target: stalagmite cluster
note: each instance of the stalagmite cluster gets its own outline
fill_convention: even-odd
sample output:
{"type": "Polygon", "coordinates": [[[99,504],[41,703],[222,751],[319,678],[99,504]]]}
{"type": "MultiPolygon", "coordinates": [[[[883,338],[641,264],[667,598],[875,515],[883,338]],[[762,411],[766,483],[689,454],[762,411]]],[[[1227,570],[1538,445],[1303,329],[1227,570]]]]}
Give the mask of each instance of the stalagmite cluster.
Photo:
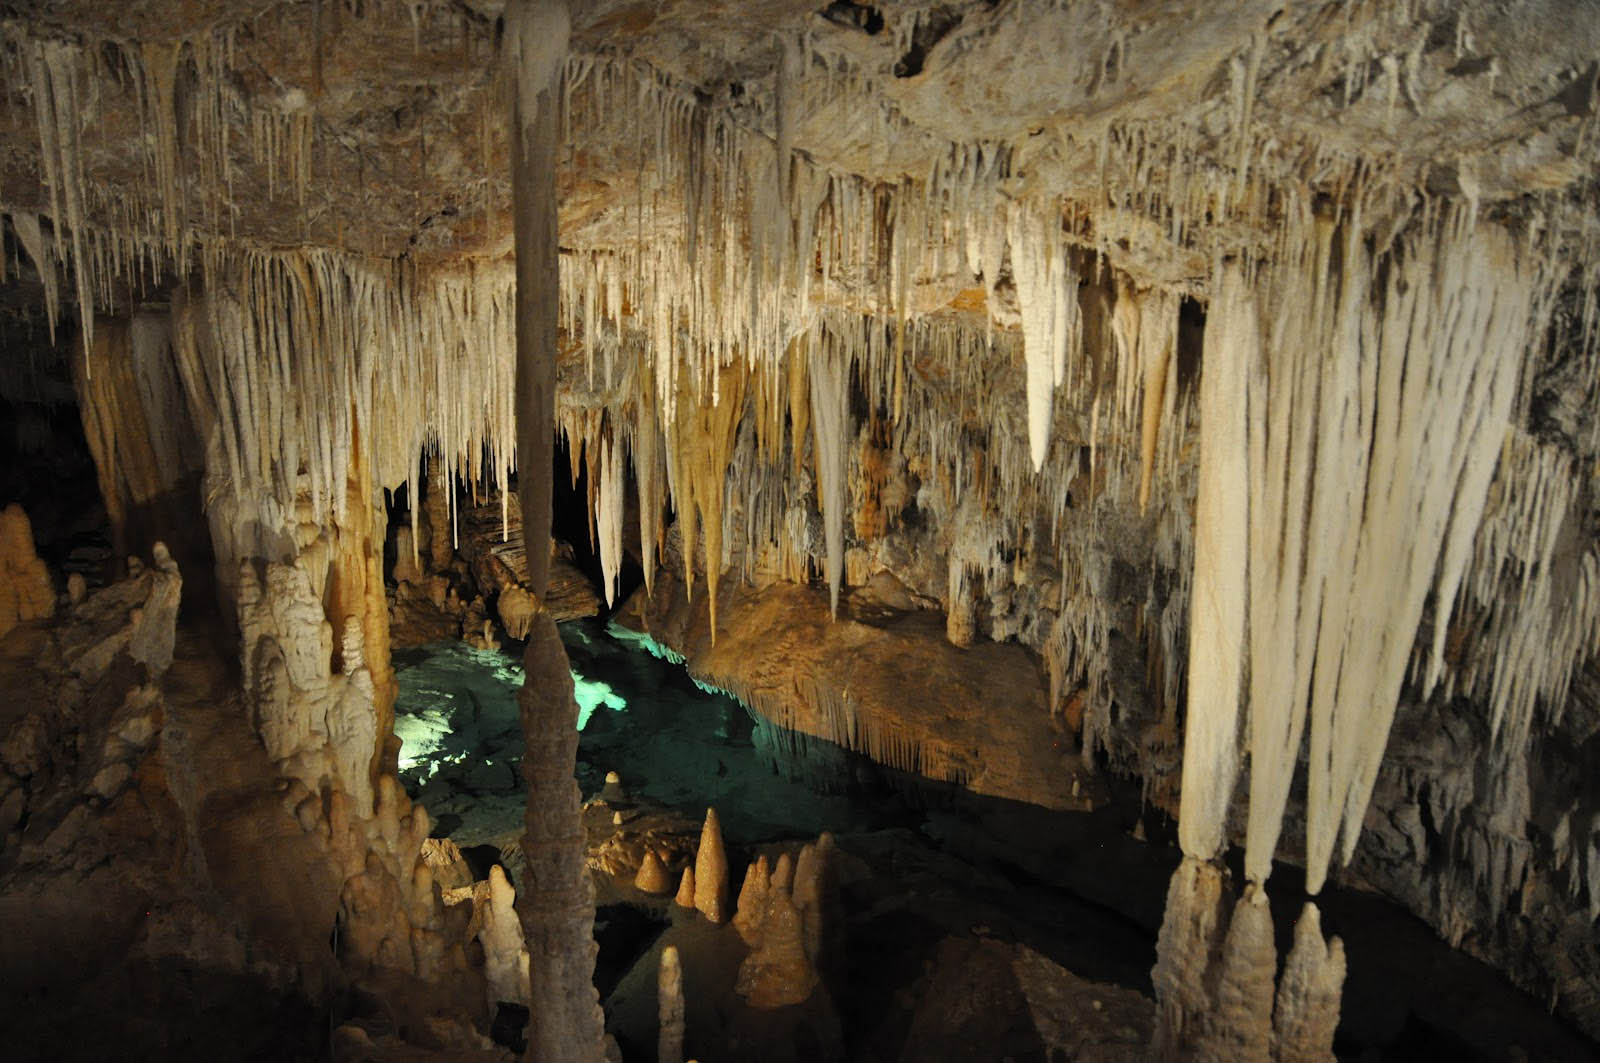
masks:
{"type": "Polygon", "coordinates": [[[753,1007],[766,1010],[806,1002],[821,983],[818,967],[822,961],[826,924],[837,916],[833,906],[830,861],[833,851],[833,837],[825,832],[816,842],[804,845],[795,861],[787,850],[780,854],[776,868],[769,874],[767,856],[751,864],[740,893],[734,926],[751,950],[739,968],[736,990],[753,1007]]]}

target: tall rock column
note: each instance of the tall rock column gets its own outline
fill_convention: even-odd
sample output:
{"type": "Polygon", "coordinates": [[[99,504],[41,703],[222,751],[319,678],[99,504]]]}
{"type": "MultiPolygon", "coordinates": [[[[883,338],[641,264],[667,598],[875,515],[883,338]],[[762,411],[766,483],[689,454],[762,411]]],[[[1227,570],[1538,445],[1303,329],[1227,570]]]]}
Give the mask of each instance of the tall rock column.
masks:
{"type": "Polygon", "coordinates": [[[558,119],[560,77],[566,54],[570,21],[565,0],[512,0],[505,12],[512,103],[511,149],[516,270],[516,422],[518,478],[529,586],[541,598],[547,590],[549,571],[548,533],[551,526],[559,283],[559,258],[555,167],[559,144],[558,119]]]}
{"type": "Polygon", "coordinates": [[[597,949],[593,936],[593,885],[589,875],[574,765],[578,743],[577,708],[567,657],[554,621],[543,609],[533,619],[524,660],[526,681],[518,696],[525,742],[522,770],[527,792],[524,850],[528,867],[528,882],[517,899],[530,958],[530,1019],[527,1060],[542,1063],[583,1063],[604,1059],[604,1018],[592,980],[597,949]]]}
{"type": "MultiPolygon", "coordinates": [[[[525,679],[519,698],[526,747],[522,768],[527,790],[525,850],[529,880],[518,901],[530,957],[530,1019],[526,1059],[543,1063],[597,1061],[605,1058],[604,1018],[594,986],[593,889],[587,866],[578,788],[574,776],[577,743],[577,710],[567,658],[553,619],[542,608],[532,620],[524,661],[525,679]]],[[[519,481],[530,586],[542,598],[548,587],[549,553],[545,540],[550,526],[558,288],[557,211],[554,168],[558,145],[559,82],[571,23],[563,0],[513,0],[505,10],[512,93],[512,173],[517,269],[516,322],[517,346],[516,395],[519,481]]]]}

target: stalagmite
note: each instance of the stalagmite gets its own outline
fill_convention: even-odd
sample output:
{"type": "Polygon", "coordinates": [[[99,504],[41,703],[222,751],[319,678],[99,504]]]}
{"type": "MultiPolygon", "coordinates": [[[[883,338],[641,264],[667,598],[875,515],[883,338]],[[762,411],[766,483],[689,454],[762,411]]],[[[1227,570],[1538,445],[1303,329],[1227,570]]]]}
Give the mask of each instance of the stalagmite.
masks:
{"type": "Polygon", "coordinates": [[[673,902],[678,906],[687,909],[695,909],[695,903],[696,887],[694,866],[686,866],[673,902]]]}
{"type": "Polygon", "coordinates": [[[500,1001],[527,1005],[530,998],[530,952],[524,947],[522,930],[514,908],[515,894],[499,864],[490,868],[487,901],[482,914],[483,922],[479,937],[484,949],[487,1002],[488,1013],[492,1014],[500,1001]]]}
{"type": "Polygon", "coordinates": [[[722,924],[728,917],[727,911],[729,883],[729,874],[719,821],[714,808],[709,808],[706,814],[694,866],[694,906],[712,924],[722,924]]]}
{"type": "Polygon", "coordinates": [[[13,503],[0,512],[0,637],[20,622],[48,618],[54,614],[56,600],[48,569],[36,553],[31,523],[20,505],[13,503]]]}
{"type": "Polygon", "coordinates": [[[1157,960],[1151,976],[1159,1009],[1151,1056],[1163,1060],[1179,1058],[1210,1012],[1212,1004],[1205,979],[1208,966],[1222,944],[1227,913],[1223,872],[1215,865],[1186,855],[1170,881],[1163,921],[1157,944],[1157,960]]]}
{"type": "Polygon", "coordinates": [[[799,1004],[809,998],[820,982],[816,970],[806,953],[801,913],[796,909],[788,888],[775,886],[769,894],[763,919],[760,942],[741,964],[735,989],[753,1008],[769,1009],[799,1004]]]}
{"type": "Polygon", "coordinates": [[[1336,937],[1325,943],[1320,927],[1320,914],[1315,904],[1308,901],[1295,925],[1294,944],[1285,964],[1278,988],[1274,1018],[1273,1052],[1278,1063],[1329,1063],[1333,1058],[1332,1043],[1339,1019],[1341,994],[1345,975],[1345,960],[1342,942],[1336,937]]]}
{"type": "Polygon", "coordinates": [[[524,661],[525,681],[518,695],[526,750],[520,769],[527,788],[525,851],[529,870],[519,909],[530,954],[537,958],[530,970],[531,992],[528,1059],[592,1061],[603,1059],[604,1023],[592,978],[597,949],[593,936],[593,888],[586,862],[586,847],[580,817],[580,794],[573,773],[579,731],[576,726],[578,711],[568,660],[555,623],[543,610],[533,620],[524,661]]]}
{"type": "Polygon", "coordinates": [[[647,849],[634,880],[635,889],[651,894],[664,894],[670,891],[672,886],[666,870],[660,859],[653,850],[647,849]]]}
{"type": "Polygon", "coordinates": [[[1264,891],[1251,882],[1236,903],[1221,949],[1220,969],[1216,975],[1215,1009],[1205,1020],[1195,1058],[1220,1063],[1268,1063],[1272,1058],[1272,1016],[1276,965],[1271,914],[1264,891]]]}
{"type": "Polygon", "coordinates": [[[682,972],[678,949],[669,945],[664,948],[660,957],[657,982],[659,1027],[657,1063],[682,1063],[685,1026],[685,1004],[682,981],[682,972]]]}
{"type": "Polygon", "coordinates": [[[733,925],[747,945],[752,945],[759,939],[771,878],[767,856],[763,855],[749,865],[737,899],[733,925]]]}

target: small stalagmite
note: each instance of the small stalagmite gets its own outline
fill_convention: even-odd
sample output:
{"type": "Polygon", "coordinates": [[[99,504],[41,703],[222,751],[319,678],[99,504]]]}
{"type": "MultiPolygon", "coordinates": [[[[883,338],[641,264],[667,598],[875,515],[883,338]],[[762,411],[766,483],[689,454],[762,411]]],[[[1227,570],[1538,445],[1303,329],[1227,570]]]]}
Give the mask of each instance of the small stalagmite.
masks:
{"type": "Polygon", "coordinates": [[[759,940],[769,892],[771,876],[767,857],[762,855],[750,865],[745,876],[737,901],[733,923],[737,931],[746,944],[753,947],[759,940]]]}
{"type": "Polygon", "coordinates": [[[671,891],[672,885],[665,867],[654,851],[647,849],[635,879],[634,886],[641,891],[653,895],[663,895],[671,891]]]}
{"type": "Polygon", "coordinates": [[[683,1045],[685,1021],[685,1003],[683,993],[681,965],[677,947],[667,946],[661,954],[658,972],[658,1005],[659,1025],[657,1063],[681,1063],[683,1056],[683,1045]]]}
{"type": "Polygon", "coordinates": [[[770,880],[771,889],[791,890],[794,877],[794,866],[793,857],[787,852],[782,852],[779,856],[774,866],[770,880]]]}
{"type": "Polygon", "coordinates": [[[694,907],[714,924],[722,924],[727,918],[729,880],[728,867],[719,821],[714,808],[708,808],[695,861],[694,907]]]}
{"type": "Polygon", "coordinates": [[[695,908],[696,883],[694,866],[690,866],[685,868],[678,890],[675,897],[675,902],[678,906],[686,908],[695,908]]]}

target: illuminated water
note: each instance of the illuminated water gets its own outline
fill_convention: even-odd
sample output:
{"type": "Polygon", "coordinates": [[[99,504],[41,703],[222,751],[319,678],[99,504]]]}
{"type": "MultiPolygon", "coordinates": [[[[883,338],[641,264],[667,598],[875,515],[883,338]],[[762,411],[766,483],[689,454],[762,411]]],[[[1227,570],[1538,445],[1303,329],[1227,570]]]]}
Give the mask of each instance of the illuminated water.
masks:
{"type": "MultiPolygon", "coordinates": [[[[903,815],[898,802],[876,800],[888,792],[876,766],[827,744],[809,743],[804,769],[780,751],[777,731],[730,697],[695,683],[667,650],[631,633],[590,620],[561,624],[580,708],[577,778],[586,798],[599,790],[608,771],[618,771],[630,792],[697,815],[715,804],[729,839],[751,841],[885,825],[903,815]]],[[[524,678],[519,660],[509,654],[450,642],[394,652],[398,690],[395,731],[403,743],[400,758],[401,779],[413,796],[420,794],[437,821],[447,828],[459,820],[451,835],[468,845],[516,828],[521,817],[519,764],[522,747],[516,692],[524,678]]]]}

